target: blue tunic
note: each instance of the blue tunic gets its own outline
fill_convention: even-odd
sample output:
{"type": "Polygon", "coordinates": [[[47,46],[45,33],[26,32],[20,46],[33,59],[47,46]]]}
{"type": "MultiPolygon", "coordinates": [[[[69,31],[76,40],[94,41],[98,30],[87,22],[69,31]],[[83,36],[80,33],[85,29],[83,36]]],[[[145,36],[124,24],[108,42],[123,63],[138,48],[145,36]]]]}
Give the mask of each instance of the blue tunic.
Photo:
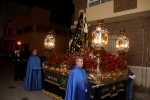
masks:
{"type": "Polygon", "coordinates": [[[28,60],[27,66],[26,75],[24,86],[25,90],[29,91],[32,90],[37,90],[42,89],[42,82],[41,69],[41,65],[40,58],[38,56],[32,55],[31,55],[28,60]]]}
{"type": "Polygon", "coordinates": [[[65,99],[66,100],[91,100],[90,96],[90,92],[87,76],[85,70],[82,68],[77,67],[79,66],[75,66],[71,71],[68,79],[66,92],[65,99]],[[87,92],[84,90],[87,89],[87,92]]]}

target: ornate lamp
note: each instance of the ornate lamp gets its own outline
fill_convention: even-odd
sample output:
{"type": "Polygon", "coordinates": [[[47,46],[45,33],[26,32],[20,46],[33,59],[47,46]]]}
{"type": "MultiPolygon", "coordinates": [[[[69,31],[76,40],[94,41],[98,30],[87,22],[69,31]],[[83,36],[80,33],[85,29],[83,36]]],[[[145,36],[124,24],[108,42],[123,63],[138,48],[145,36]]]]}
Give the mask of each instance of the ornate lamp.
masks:
{"type": "Polygon", "coordinates": [[[106,45],[107,45],[108,39],[108,33],[109,33],[106,28],[106,27],[103,26],[103,20],[99,20],[96,22],[98,22],[97,26],[96,26],[94,31],[92,33],[92,45],[90,45],[94,48],[96,49],[94,50],[101,50],[102,47],[106,45]]]}
{"type": "Polygon", "coordinates": [[[102,47],[106,45],[107,45],[108,39],[108,33],[109,33],[106,28],[106,27],[103,26],[103,20],[99,20],[96,22],[98,22],[97,26],[96,26],[94,31],[92,33],[92,42],[91,46],[95,49],[96,52],[97,50],[97,67],[96,71],[97,75],[96,79],[96,83],[99,84],[101,83],[101,71],[99,70],[100,64],[101,63],[100,56],[101,52],[105,51],[106,50],[102,47]]]}
{"type": "Polygon", "coordinates": [[[121,29],[120,32],[120,33],[117,38],[116,44],[116,48],[119,55],[120,56],[124,57],[125,53],[129,50],[129,40],[125,34],[125,29],[121,29]]]}
{"type": "MultiPolygon", "coordinates": [[[[44,43],[44,48],[46,52],[45,53],[46,59],[48,59],[50,54],[51,53],[52,53],[55,47],[55,39],[53,35],[52,36],[53,31],[51,29],[49,33],[45,38],[44,43]]],[[[42,65],[43,68],[47,68],[47,64],[45,67],[44,61],[42,65]]]]}
{"type": "Polygon", "coordinates": [[[55,39],[53,35],[52,36],[53,31],[48,32],[50,33],[45,37],[44,43],[44,47],[46,51],[50,51],[54,49],[55,45],[55,39]]]}

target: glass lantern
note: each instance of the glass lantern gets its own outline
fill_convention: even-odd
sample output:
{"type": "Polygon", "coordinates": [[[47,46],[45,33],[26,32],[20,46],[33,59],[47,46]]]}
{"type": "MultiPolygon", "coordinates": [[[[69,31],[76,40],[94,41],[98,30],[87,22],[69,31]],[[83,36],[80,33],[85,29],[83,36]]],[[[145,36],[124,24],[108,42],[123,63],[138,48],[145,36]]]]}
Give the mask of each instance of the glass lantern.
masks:
{"type": "Polygon", "coordinates": [[[91,45],[95,50],[97,52],[96,57],[97,55],[96,63],[97,61],[96,76],[96,82],[97,84],[101,84],[101,76],[102,78],[101,74],[102,75],[100,68],[99,68],[101,63],[101,59],[100,56],[103,51],[104,51],[106,50],[102,47],[106,45],[107,45],[108,41],[108,33],[109,33],[106,28],[106,27],[103,26],[103,20],[98,20],[98,24],[97,25],[92,33],[92,39],[91,43],[92,41],[91,45]]]}
{"type": "Polygon", "coordinates": [[[123,28],[122,30],[121,28],[120,33],[117,38],[116,44],[116,48],[118,53],[121,52],[127,52],[129,49],[129,40],[125,34],[125,30],[123,28]]]}
{"type": "Polygon", "coordinates": [[[108,33],[109,33],[106,28],[107,27],[103,27],[103,20],[98,20],[98,22],[97,26],[96,26],[94,31],[92,33],[92,42],[91,46],[96,49],[99,49],[104,46],[107,45],[108,41],[108,33]]]}
{"type": "Polygon", "coordinates": [[[50,50],[54,49],[55,45],[55,39],[53,35],[51,34],[52,32],[51,30],[49,33],[45,38],[44,42],[44,46],[45,50],[50,50]]]}

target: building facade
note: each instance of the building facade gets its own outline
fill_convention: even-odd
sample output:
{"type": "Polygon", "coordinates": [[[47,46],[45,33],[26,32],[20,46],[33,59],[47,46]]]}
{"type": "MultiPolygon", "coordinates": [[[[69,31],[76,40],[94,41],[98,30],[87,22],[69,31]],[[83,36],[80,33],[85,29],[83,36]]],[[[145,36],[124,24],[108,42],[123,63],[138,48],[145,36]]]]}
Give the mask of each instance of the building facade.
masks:
{"type": "Polygon", "coordinates": [[[20,15],[27,16],[29,8],[28,6],[23,5],[16,3],[13,2],[9,0],[1,0],[0,3],[0,17],[1,15],[0,22],[0,37],[3,36],[4,31],[3,27],[4,23],[8,21],[10,19],[19,14],[20,15]]]}
{"type": "MultiPolygon", "coordinates": [[[[118,35],[120,30],[120,29],[124,28],[125,29],[125,33],[129,39],[130,42],[129,47],[129,51],[125,54],[125,58],[128,62],[128,66],[131,68],[138,78],[134,81],[136,85],[141,85],[150,87],[150,81],[149,81],[147,76],[150,76],[150,54],[149,50],[150,46],[149,39],[150,41],[150,8],[149,3],[150,5],[150,0],[73,0],[75,5],[74,23],[75,24],[71,26],[71,30],[73,31],[75,30],[78,18],[78,14],[79,10],[84,9],[86,13],[86,18],[88,23],[91,25],[89,29],[89,33],[90,35],[94,28],[97,23],[97,20],[102,19],[104,20],[104,26],[106,26],[108,31],[109,31],[109,36],[112,37],[112,35],[118,35]]],[[[115,52],[115,51],[114,47],[110,46],[109,48],[110,52],[115,52]]],[[[114,37],[114,46],[115,44],[116,39],[114,37]]]]}
{"type": "Polygon", "coordinates": [[[6,22],[4,26],[4,35],[2,39],[2,50],[8,52],[13,52],[17,49],[21,50],[22,51],[32,51],[33,49],[37,49],[39,54],[43,56],[45,52],[44,47],[44,39],[51,29],[52,30],[54,31],[54,35],[56,39],[56,46],[55,51],[58,52],[67,51],[68,45],[68,41],[70,40],[71,36],[70,31],[70,27],[56,24],[54,23],[50,23],[50,11],[42,8],[37,7],[33,6],[35,7],[30,8],[28,13],[28,17],[18,15],[6,22]],[[21,45],[17,45],[18,40],[19,41],[21,42],[21,45]]]}
{"type": "Polygon", "coordinates": [[[27,16],[29,7],[27,6],[12,2],[13,1],[7,0],[1,0],[0,3],[0,53],[2,50],[2,37],[4,32],[4,28],[3,27],[5,23],[6,22],[10,19],[19,14],[20,15],[27,16]]]}

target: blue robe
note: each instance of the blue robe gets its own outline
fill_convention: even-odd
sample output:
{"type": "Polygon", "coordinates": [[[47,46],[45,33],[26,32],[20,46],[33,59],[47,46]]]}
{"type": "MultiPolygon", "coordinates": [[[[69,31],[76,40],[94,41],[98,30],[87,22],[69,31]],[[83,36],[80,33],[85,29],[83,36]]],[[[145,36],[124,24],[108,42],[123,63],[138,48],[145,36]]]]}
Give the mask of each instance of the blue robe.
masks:
{"type": "Polygon", "coordinates": [[[75,66],[71,71],[68,79],[66,92],[65,99],[66,100],[91,100],[90,95],[90,91],[89,87],[88,80],[85,70],[82,68],[77,67],[79,66],[75,66]],[[87,92],[85,92],[85,89],[87,89],[87,92]],[[85,78],[85,82],[84,80],[85,78]]]}
{"type": "Polygon", "coordinates": [[[25,90],[29,91],[32,90],[37,90],[42,89],[42,82],[41,69],[41,65],[40,58],[38,56],[32,55],[31,55],[28,60],[27,66],[26,75],[24,86],[25,90]]]}
{"type": "Polygon", "coordinates": [[[133,79],[132,79],[128,76],[132,75],[130,76],[134,75],[128,67],[127,66],[128,71],[127,78],[130,78],[127,80],[126,87],[126,100],[132,100],[133,98],[133,79]]]}

